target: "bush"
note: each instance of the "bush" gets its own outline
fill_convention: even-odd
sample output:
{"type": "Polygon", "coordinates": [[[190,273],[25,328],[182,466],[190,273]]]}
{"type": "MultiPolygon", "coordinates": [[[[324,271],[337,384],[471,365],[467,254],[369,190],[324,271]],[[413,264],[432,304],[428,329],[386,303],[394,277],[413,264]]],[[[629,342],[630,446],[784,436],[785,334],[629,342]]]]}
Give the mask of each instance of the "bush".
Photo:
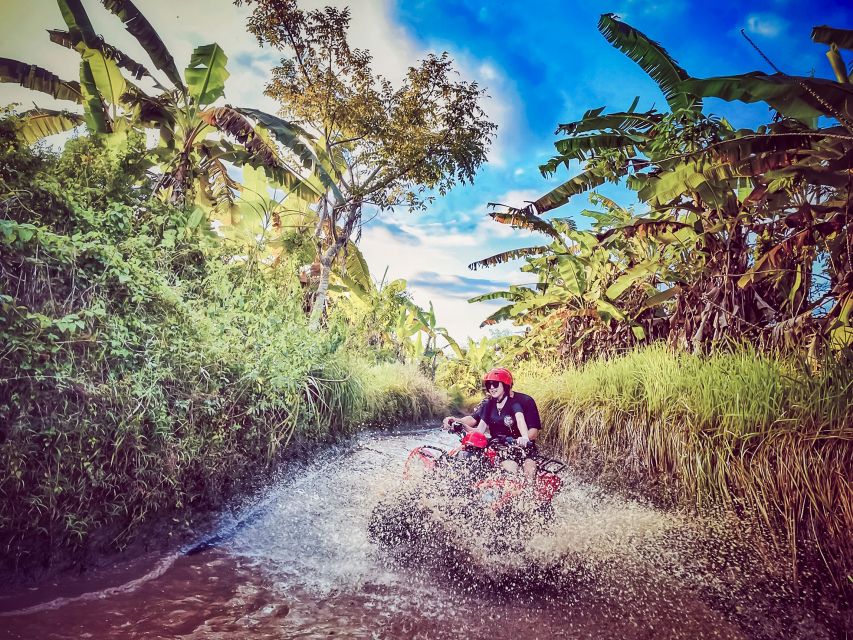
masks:
{"type": "Polygon", "coordinates": [[[96,531],[107,532],[114,543],[123,546],[152,515],[210,508],[265,475],[291,440],[320,440],[348,433],[360,422],[391,415],[394,419],[420,419],[441,403],[427,382],[405,369],[370,371],[340,353],[336,335],[309,331],[302,308],[302,291],[287,264],[260,272],[257,263],[231,254],[198,225],[198,217],[147,198],[144,177],[141,145],[109,149],[89,138],[72,141],[59,156],[18,146],[7,123],[0,123],[0,342],[0,486],[4,507],[0,516],[0,547],[6,565],[25,565],[51,558],[54,553],[84,549],[96,531]]]}

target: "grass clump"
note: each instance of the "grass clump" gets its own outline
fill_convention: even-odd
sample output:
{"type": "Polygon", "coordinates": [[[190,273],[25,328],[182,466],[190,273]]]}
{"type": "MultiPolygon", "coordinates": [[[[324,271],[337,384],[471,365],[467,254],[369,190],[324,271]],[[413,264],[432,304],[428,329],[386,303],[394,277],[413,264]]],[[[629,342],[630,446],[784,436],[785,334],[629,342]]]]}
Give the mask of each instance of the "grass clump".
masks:
{"type": "Polygon", "coordinates": [[[602,465],[618,466],[625,475],[665,478],[675,483],[681,500],[702,509],[721,506],[759,523],[776,546],[790,552],[792,577],[797,578],[798,553],[821,559],[839,586],[853,570],[849,531],[853,528],[853,496],[850,473],[853,466],[853,370],[848,362],[836,358],[815,369],[804,361],[759,353],[750,349],[704,356],[672,352],[658,345],[606,361],[593,361],[580,368],[523,367],[517,372],[518,386],[537,397],[543,417],[545,439],[565,455],[576,460],[595,459],[602,465]]]}
{"type": "Polygon", "coordinates": [[[447,394],[438,389],[414,364],[383,363],[363,368],[360,373],[364,398],[360,419],[363,423],[378,426],[386,426],[404,421],[419,421],[445,415],[448,410],[449,400],[447,394]]]}

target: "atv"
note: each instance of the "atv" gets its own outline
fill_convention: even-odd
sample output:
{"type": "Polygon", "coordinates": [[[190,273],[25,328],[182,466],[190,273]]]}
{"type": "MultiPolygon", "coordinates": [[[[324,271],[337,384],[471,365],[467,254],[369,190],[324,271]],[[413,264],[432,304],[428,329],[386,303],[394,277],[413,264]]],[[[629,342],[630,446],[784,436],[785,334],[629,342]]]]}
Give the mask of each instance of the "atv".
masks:
{"type": "Polygon", "coordinates": [[[452,424],[450,431],[460,438],[460,446],[447,450],[427,443],[412,450],[405,462],[403,472],[403,488],[379,503],[373,512],[368,529],[371,539],[387,544],[399,544],[428,539],[433,542],[446,538],[451,524],[464,533],[510,542],[523,536],[532,527],[539,528],[553,518],[552,500],[564,483],[559,475],[565,467],[565,463],[549,458],[537,458],[538,470],[534,491],[527,491],[525,478],[517,473],[507,471],[501,467],[502,460],[511,459],[519,447],[512,438],[488,438],[480,432],[466,433],[463,423],[452,424]]]}

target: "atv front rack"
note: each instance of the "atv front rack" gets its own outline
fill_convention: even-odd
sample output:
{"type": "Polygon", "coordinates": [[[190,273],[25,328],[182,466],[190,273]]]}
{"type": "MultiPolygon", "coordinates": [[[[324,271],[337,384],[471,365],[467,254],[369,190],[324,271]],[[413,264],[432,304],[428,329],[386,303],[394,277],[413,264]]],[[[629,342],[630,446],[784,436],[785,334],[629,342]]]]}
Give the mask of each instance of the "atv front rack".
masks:
{"type": "Polygon", "coordinates": [[[549,473],[557,475],[563,471],[567,467],[566,463],[560,461],[552,458],[544,458],[538,460],[539,470],[549,473]]]}

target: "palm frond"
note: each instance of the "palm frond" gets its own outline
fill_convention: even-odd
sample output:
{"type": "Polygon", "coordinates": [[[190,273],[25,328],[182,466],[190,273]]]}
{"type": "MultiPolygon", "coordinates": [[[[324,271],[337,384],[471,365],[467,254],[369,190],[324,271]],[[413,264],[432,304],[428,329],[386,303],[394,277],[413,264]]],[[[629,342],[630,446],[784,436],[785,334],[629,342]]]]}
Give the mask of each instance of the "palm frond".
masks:
{"type": "Polygon", "coordinates": [[[618,20],[614,14],[602,14],[597,28],[610,43],[637,63],[659,86],[673,112],[685,109],[700,112],[702,105],[700,100],[679,84],[691,76],[682,68],[677,63],[660,44],[650,39],[638,30],[618,20]]]}

